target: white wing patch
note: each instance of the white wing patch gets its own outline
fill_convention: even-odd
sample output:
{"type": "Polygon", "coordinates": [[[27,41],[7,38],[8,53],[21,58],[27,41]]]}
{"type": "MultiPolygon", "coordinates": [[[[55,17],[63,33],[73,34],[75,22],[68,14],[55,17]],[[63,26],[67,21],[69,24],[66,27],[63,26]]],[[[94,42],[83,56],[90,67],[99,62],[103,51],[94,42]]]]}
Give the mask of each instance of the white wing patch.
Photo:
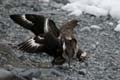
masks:
{"type": "Polygon", "coordinates": [[[63,50],[66,50],[66,46],[64,41],[63,46],[63,50]]]}
{"type": "Polygon", "coordinates": [[[23,20],[31,24],[33,24],[33,22],[29,21],[26,17],[26,15],[23,15],[21,16],[23,20]]]}
{"type": "Polygon", "coordinates": [[[33,47],[37,47],[42,46],[40,44],[36,43],[34,39],[33,38],[29,40],[28,39],[29,44],[33,47]]]}
{"type": "Polygon", "coordinates": [[[18,45],[18,48],[23,51],[30,52],[36,52],[38,49],[38,51],[41,50],[42,50],[42,49],[44,45],[45,44],[39,43],[38,43],[33,39],[35,38],[32,38],[18,45]]]}
{"type": "Polygon", "coordinates": [[[38,36],[39,39],[46,39],[44,37],[38,36]]]}
{"type": "Polygon", "coordinates": [[[69,36],[64,37],[68,40],[72,40],[72,38],[73,37],[69,36]]]}
{"type": "Polygon", "coordinates": [[[48,23],[49,19],[47,17],[45,21],[44,31],[46,34],[49,30],[48,27],[48,23]]]}

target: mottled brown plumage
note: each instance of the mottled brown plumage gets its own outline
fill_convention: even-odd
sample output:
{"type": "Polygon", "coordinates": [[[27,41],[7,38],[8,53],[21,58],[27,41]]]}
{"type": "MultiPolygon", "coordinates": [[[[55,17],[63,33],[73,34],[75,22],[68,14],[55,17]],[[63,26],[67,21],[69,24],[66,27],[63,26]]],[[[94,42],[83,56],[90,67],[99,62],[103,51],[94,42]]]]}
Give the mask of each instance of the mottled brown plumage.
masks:
{"type": "MultiPolygon", "coordinates": [[[[12,14],[14,15],[10,15],[10,18],[16,23],[22,26],[22,27],[31,31],[35,34],[35,37],[33,37],[25,41],[18,45],[18,48],[23,51],[31,53],[37,53],[44,52],[51,56],[53,56],[55,58],[54,61],[56,58],[57,57],[62,57],[62,47],[61,43],[58,39],[57,37],[59,36],[59,30],[56,26],[53,20],[52,20],[41,15],[29,14],[12,14]]],[[[53,60],[52,62],[54,62],[53,60]]]]}
{"type": "Polygon", "coordinates": [[[35,34],[35,37],[33,37],[25,41],[18,45],[19,49],[23,51],[25,51],[31,53],[36,53],[45,52],[49,55],[55,58],[53,59],[52,64],[55,65],[61,65],[65,63],[67,61],[70,67],[70,63],[73,57],[75,57],[79,59],[80,60],[85,59],[82,57],[81,56],[83,52],[84,51],[80,50],[76,39],[74,35],[74,29],[77,25],[78,21],[76,20],[71,20],[66,23],[62,25],[60,29],[57,28],[53,20],[52,20],[41,15],[29,14],[12,14],[14,15],[10,15],[10,18],[16,23],[22,26],[22,27],[31,31],[35,34]]]}
{"type": "Polygon", "coordinates": [[[76,20],[72,20],[68,22],[64,24],[63,24],[60,30],[60,34],[59,39],[62,40],[62,45],[63,43],[62,47],[63,45],[63,57],[65,58],[69,65],[70,67],[70,63],[73,57],[75,57],[79,59],[80,60],[78,61],[83,60],[81,56],[83,52],[83,51],[79,49],[79,46],[76,39],[74,35],[74,30],[73,32],[74,29],[77,25],[78,21],[76,20]]]}

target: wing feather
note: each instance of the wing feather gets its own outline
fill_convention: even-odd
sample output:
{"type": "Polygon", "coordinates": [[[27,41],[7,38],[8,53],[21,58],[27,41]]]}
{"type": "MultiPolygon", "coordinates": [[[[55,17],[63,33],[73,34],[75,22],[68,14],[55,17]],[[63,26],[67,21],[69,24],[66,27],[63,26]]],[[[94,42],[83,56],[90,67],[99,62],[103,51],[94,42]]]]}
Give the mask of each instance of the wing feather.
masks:
{"type": "Polygon", "coordinates": [[[32,38],[27,40],[28,40],[19,44],[18,47],[20,50],[25,51],[25,52],[34,53],[34,52],[43,52],[44,49],[44,43],[42,43],[43,41],[40,40],[44,40],[39,38],[39,41],[38,38],[32,38]],[[36,42],[36,40],[39,42],[36,42]],[[40,43],[41,42],[41,43],[40,43]]]}
{"type": "Polygon", "coordinates": [[[59,30],[56,26],[55,22],[54,21],[50,19],[45,17],[45,16],[33,14],[12,14],[14,15],[10,15],[10,18],[16,23],[27,29],[32,31],[36,36],[40,34],[44,34],[46,31],[47,28],[47,32],[51,32],[52,33],[56,36],[60,35],[59,34],[59,30]]]}

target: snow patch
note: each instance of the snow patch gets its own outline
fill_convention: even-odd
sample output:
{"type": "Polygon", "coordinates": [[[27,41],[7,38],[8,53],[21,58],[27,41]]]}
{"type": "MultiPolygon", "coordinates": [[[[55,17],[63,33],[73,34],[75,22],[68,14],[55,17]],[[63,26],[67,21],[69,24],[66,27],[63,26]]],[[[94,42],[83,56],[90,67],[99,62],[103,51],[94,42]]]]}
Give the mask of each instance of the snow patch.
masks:
{"type": "Polygon", "coordinates": [[[118,32],[120,32],[120,24],[118,24],[114,30],[118,32]]]}
{"type": "MultiPolygon", "coordinates": [[[[98,16],[96,17],[110,15],[114,18],[118,19],[119,20],[118,24],[114,30],[116,31],[120,31],[120,0],[69,0],[70,3],[69,3],[62,7],[63,10],[66,10],[71,13],[68,15],[73,15],[80,16],[83,12],[93,15],[98,16]]],[[[92,28],[102,29],[100,27],[96,26],[92,26],[92,28]]],[[[111,25],[113,25],[112,23],[111,25]]]]}
{"type": "Polygon", "coordinates": [[[115,26],[114,31],[119,32],[120,32],[120,20],[118,20],[118,22],[116,23],[118,23],[116,27],[115,26]]]}
{"type": "Polygon", "coordinates": [[[120,0],[68,0],[71,2],[62,7],[62,9],[66,10],[70,12],[71,12],[70,15],[74,15],[78,16],[82,14],[82,12],[88,13],[99,17],[100,16],[105,16],[109,14],[113,17],[119,19],[120,19],[120,13],[119,15],[120,11],[120,8],[119,10],[120,6],[120,0]]]}

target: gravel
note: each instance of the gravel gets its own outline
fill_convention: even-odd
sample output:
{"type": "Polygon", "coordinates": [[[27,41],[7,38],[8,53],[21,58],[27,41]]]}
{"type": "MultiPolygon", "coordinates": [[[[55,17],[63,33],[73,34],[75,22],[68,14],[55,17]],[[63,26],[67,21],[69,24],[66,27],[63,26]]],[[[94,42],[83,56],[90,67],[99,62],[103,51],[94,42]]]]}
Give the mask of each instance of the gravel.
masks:
{"type": "Polygon", "coordinates": [[[22,77],[26,80],[25,76],[27,76],[28,80],[30,80],[33,78],[37,80],[119,80],[120,78],[120,32],[115,32],[114,29],[117,24],[117,20],[111,18],[109,20],[104,17],[96,18],[98,17],[92,17],[88,14],[85,14],[78,17],[74,16],[69,16],[67,12],[60,9],[61,6],[67,3],[67,0],[63,0],[63,2],[59,0],[52,0],[48,5],[46,4],[40,3],[39,0],[29,0],[31,1],[25,0],[0,0],[0,67],[3,69],[13,73],[22,77]],[[62,25],[62,23],[69,20],[70,19],[77,19],[79,20],[79,24],[75,29],[75,34],[80,45],[80,48],[85,51],[91,56],[84,62],[73,61],[71,65],[71,68],[68,67],[67,63],[61,66],[56,66],[52,67],[50,61],[51,63],[52,58],[44,53],[42,54],[34,54],[36,53],[31,54],[20,51],[16,49],[16,45],[32,36],[33,34],[29,31],[21,27],[13,22],[9,17],[10,14],[14,14],[21,13],[23,14],[28,13],[41,14],[49,17],[55,21],[58,26],[62,25]],[[94,29],[89,26],[96,25],[100,27],[102,29],[94,29]]]}

